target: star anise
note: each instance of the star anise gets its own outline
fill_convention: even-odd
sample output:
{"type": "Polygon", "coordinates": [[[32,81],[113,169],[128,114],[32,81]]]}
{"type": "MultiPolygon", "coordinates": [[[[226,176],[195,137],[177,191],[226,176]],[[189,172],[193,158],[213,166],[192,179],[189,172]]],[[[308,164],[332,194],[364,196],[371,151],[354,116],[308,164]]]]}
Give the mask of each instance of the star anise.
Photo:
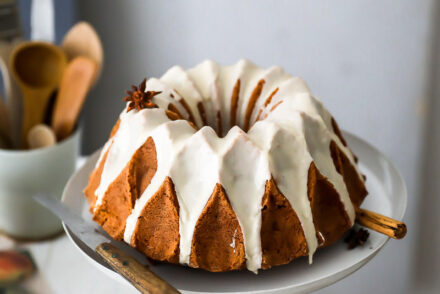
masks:
{"type": "Polygon", "coordinates": [[[348,234],[344,241],[349,244],[347,248],[350,250],[358,246],[362,246],[367,240],[369,236],[369,232],[367,230],[360,228],[357,232],[356,229],[351,229],[348,234]]]}
{"type": "Polygon", "coordinates": [[[146,87],[146,79],[144,78],[142,82],[137,87],[134,85],[130,86],[132,90],[125,91],[129,96],[124,97],[123,101],[128,101],[130,102],[127,109],[127,113],[133,109],[141,110],[145,108],[157,108],[158,106],[152,101],[153,97],[161,93],[157,91],[145,91],[146,87]]]}

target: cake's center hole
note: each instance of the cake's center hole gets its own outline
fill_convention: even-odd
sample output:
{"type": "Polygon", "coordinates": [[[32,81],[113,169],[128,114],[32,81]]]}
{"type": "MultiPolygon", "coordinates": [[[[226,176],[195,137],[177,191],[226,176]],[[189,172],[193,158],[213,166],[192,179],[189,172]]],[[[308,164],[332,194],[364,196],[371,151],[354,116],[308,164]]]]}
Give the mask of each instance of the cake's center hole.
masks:
{"type": "Polygon", "coordinates": [[[216,111],[211,113],[207,113],[203,103],[199,102],[197,106],[203,126],[208,126],[212,128],[216,133],[221,138],[227,135],[230,129],[236,126],[243,130],[243,131],[247,132],[250,127],[248,125],[245,129],[245,125],[240,125],[241,118],[238,112],[236,103],[232,98],[231,110],[229,118],[224,114],[220,111],[216,111]]]}
{"type": "MultiPolygon", "coordinates": [[[[237,126],[246,132],[250,129],[255,122],[265,119],[269,113],[275,109],[278,105],[282,103],[282,99],[273,105],[272,97],[277,93],[278,88],[274,89],[267,97],[261,97],[262,90],[266,80],[261,79],[254,87],[248,99],[244,99],[243,93],[240,93],[241,83],[240,78],[235,82],[230,99],[229,109],[225,110],[210,110],[213,109],[202,102],[197,103],[197,109],[191,109],[183,97],[178,101],[188,114],[187,120],[193,124],[197,128],[194,114],[191,110],[197,111],[200,117],[202,126],[210,126],[216,132],[219,137],[224,137],[232,127],[237,126]],[[260,101],[257,106],[258,99],[265,99],[260,101]]],[[[168,110],[174,113],[172,119],[184,119],[184,116],[179,111],[175,105],[170,104],[168,110]]]]}

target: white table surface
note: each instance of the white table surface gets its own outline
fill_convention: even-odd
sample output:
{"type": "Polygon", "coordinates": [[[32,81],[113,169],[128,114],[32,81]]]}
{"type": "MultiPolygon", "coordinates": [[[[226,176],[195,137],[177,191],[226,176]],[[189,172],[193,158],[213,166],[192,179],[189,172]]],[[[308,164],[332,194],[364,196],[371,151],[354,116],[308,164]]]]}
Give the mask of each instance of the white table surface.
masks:
{"type": "Polygon", "coordinates": [[[38,269],[38,273],[22,285],[32,293],[40,294],[67,294],[90,293],[96,294],[107,293],[139,293],[133,288],[131,288],[109,278],[90,263],[86,259],[74,246],[64,233],[58,237],[50,240],[39,242],[27,242],[23,243],[17,242],[3,235],[0,235],[0,250],[15,248],[24,248],[30,251],[38,269]]]}

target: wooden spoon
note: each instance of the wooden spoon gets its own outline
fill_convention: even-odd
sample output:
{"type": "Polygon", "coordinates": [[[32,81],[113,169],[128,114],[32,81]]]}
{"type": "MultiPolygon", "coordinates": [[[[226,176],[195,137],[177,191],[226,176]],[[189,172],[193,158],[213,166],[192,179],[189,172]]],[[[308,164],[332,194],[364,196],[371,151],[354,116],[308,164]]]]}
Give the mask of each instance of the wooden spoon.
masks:
{"type": "Polygon", "coordinates": [[[93,83],[95,83],[99,77],[102,69],[103,57],[103,50],[101,41],[98,35],[94,29],[89,23],[82,21],[73,26],[67,33],[64,38],[62,44],[62,48],[66,53],[69,61],[79,56],[84,56],[89,58],[96,62],[96,71],[94,75],[93,83]]]}
{"type": "Polygon", "coordinates": [[[68,65],[63,75],[58,94],[56,99],[52,121],[52,128],[54,129],[57,139],[60,141],[68,137],[73,131],[80,113],[90,87],[94,79],[94,75],[96,71],[96,63],[88,57],[76,57],[68,65]]]}
{"type": "Polygon", "coordinates": [[[16,47],[12,53],[11,60],[11,67],[12,73],[21,89],[23,96],[23,113],[22,136],[22,143],[26,142],[25,138],[32,127],[43,122],[46,108],[52,94],[58,86],[67,63],[65,54],[60,48],[49,43],[41,42],[24,42],[16,47]]]}
{"type": "Polygon", "coordinates": [[[52,146],[56,143],[56,138],[54,133],[52,129],[48,126],[44,124],[40,124],[33,127],[32,127],[27,136],[27,140],[29,148],[31,149],[35,149],[52,146]]]}

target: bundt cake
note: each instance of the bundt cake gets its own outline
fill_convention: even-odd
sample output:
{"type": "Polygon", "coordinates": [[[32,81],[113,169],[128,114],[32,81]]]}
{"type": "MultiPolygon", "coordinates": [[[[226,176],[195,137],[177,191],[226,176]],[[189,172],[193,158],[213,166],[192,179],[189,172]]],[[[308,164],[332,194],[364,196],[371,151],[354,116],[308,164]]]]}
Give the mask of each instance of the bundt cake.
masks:
{"type": "Polygon", "coordinates": [[[243,269],[254,271],[288,263],[297,257],[309,255],[310,263],[316,249],[333,243],[354,224],[355,212],[367,194],[363,176],[358,170],[355,157],[347,145],[334,119],[318,100],[314,98],[303,80],[285,73],[279,66],[264,70],[244,59],[231,66],[222,66],[208,60],[186,71],[178,66],[171,67],[160,79],[152,78],[127,92],[127,103],[102,151],[85,191],[93,217],[115,240],[123,240],[153,260],[171,263],[178,263],[215,272],[220,272],[243,269]]]}

